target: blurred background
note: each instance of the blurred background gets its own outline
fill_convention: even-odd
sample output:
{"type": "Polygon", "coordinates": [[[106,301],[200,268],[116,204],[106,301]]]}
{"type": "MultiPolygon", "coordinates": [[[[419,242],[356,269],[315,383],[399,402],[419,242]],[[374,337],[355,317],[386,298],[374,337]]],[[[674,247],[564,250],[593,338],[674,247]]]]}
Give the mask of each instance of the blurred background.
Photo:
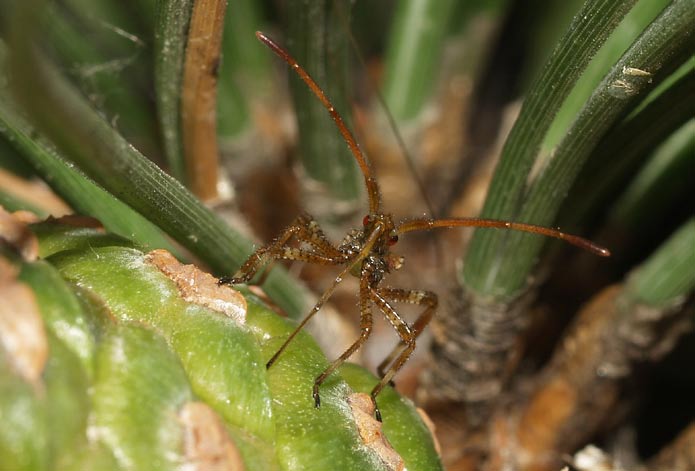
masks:
{"type": "MultiPolygon", "coordinates": [[[[494,230],[452,229],[406,235],[393,250],[406,258],[404,268],[387,279],[388,286],[431,290],[439,295],[440,308],[411,361],[396,379],[397,388],[427,410],[435,421],[447,469],[559,469],[564,463],[585,470],[574,454],[591,442],[603,450],[607,469],[693,469],[695,442],[695,336],[692,331],[695,278],[695,137],[694,10],[693,0],[554,1],[550,0],[252,1],[0,0],[0,202],[8,211],[29,210],[41,218],[75,212],[97,218],[108,230],[152,248],[165,246],[219,275],[233,274],[254,248],[269,242],[301,212],[310,212],[335,244],[368,213],[362,174],[333,121],[315,96],[253,33],[259,29],[275,39],[311,74],[346,121],[370,161],[383,196],[382,209],[396,218],[481,216],[544,225],[589,238],[613,252],[608,260],[541,237],[494,230]],[[84,188],[93,185],[125,208],[117,215],[84,188]]],[[[290,318],[301,319],[339,269],[289,263],[273,271],[261,287],[269,302],[290,318]]],[[[357,279],[346,280],[310,328],[330,358],[336,357],[358,336],[357,279]]],[[[397,341],[391,326],[380,319],[370,342],[354,359],[374,370],[397,341]]],[[[419,309],[397,307],[411,323],[419,309]]]]}

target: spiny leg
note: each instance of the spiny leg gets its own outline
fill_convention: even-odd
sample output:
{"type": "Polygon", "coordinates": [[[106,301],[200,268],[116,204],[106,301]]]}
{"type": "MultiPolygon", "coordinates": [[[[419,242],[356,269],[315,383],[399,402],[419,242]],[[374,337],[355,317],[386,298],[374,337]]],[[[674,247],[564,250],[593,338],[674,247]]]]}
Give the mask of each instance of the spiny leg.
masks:
{"type": "Polygon", "coordinates": [[[331,374],[351,356],[356,351],[364,344],[371,334],[373,321],[371,309],[370,297],[369,295],[371,288],[369,280],[369,272],[363,268],[360,279],[359,299],[360,301],[360,336],[340,357],[335,360],[315,379],[312,396],[315,402],[315,407],[320,407],[320,399],[319,390],[320,386],[326,379],[331,374]]]}
{"type": "MultiPolygon", "coordinates": [[[[298,216],[293,223],[289,226],[269,245],[259,248],[244,264],[233,277],[224,277],[219,280],[218,284],[231,284],[246,283],[252,280],[260,268],[264,266],[270,261],[280,259],[327,265],[342,265],[348,261],[349,257],[341,252],[330,243],[314,219],[304,212],[298,216]],[[293,235],[299,244],[305,243],[314,249],[308,250],[287,245],[293,235]]],[[[336,278],[332,285],[323,293],[310,312],[267,363],[266,368],[271,366],[303,327],[322,307],[345,275],[349,272],[351,265],[347,265],[336,278]]]]}
{"type": "Polygon", "coordinates": [[[380,288],[371,292],[372,299],[396,330],[400,338],[400,342],[380,364],[377,369],[381,379],[371,392],[372,399],[375,406],[375,414],[378,420],[381,420],[380,413],[376,403],[376,397],[387,384],[391,383],[392,379],[407,361],[416,345],[416,340],[432,318],[438,303],[437,295],[429,291],[392,288],[380,288]],[[408,325],[398,314],[393,307],[389,304],[388,300],[426,306],[424,310],[418,317],[412,326],[408,325]]]}
{"type": "Polygon", "coordinates": [[[307,214],[305,213],[298,218],[303,221],[306,232],[305,240],[311,245],[322,251],[325,255],[335,258],[340,257],[343,255],[327,238],[317,221],[307,214]]]}
{"type": "Polygon", "coordinates": [[[305,213],[300,215],[271,243],[256,250],[246,261],[233,277],[223,277],[219,279],[219,284],[234,284],[247,283],[252,280],[259,270],[273,260],[281,259],[328,265],[338,265],[346,262],[346,257],[328,241],[323,232],[312,217],[305,213]],[[300,244],[305,243],[314,248],[314,251],[308,251],[300,248],[288,247],[288,243],[293,235],[300,244]]]}
{"type": "MultiPolygon", "coordinates": [[[[312,310],[267,363],[267,369],[271,366],[303,327],[320,309],[332,294],[337,286],[347,274],[351,272],[356,265],[361,262],[372,249],[375,243],[383,233],[383,225],[375,225],[365,241],[359,253],[350,258],[345,255],[345,266],[333,283],[322,295],[312,310]]],[[[359,340],[338,359],[331,364],[315,381],[312,394],[314,398],[316,407],[320,406],[319,386],[325,379],[330,374],[365,341],[371,331],[371,312],[369,308],[369,301],[370,277],[372,273],[363,266],[361,270],[360,285],[361,314],[364,339],[359,340]]]]}
{"type": "MultiPolygon", "coordinates": [[[[425,306],[425,311],[422,312],[411,327],[416,339],[431,320],[438,303],[437,295],[429,291],[401,289],[397,288],[380,288],[376,291],[387,300],[425,306]]],[[[402,340],[377,367],[377,371],[380,377],[383,377],[387,368],[405,345],[402,340]]]]}

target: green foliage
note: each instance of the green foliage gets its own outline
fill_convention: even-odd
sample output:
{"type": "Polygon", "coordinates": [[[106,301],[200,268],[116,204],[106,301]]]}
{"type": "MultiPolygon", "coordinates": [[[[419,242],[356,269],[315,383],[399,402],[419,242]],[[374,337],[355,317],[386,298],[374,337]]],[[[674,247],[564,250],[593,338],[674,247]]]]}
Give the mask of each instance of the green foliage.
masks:
{"type": "MultiPolygon", "coordinates": [[[[224,425],[222,436],[237,449],[250,470],[262,464],[263,469],[385,469],[380,457],[363,444],[346,398],[353,391],[337,373],[322,388],[322,407],[316,410],[311,395],[312,379],[329,363],[311,337],[302,333],[272,368],[266,371],[265,362],[293,329],[293,324],[268,310],[252,296],[247,296],[248,313],[240,296],[235,318],[183,298],[175,283],[149,261],[145,254],[127,246],[93,244],[83,245],[84,236],[67,229],[61,249],[53,249],[45,261],[22,263],[21,281],[32,289],[48,336],[48,359],[38,383],[31,384],[14,372],[19,357],[0,349],[0,414],[7,425],[0,434],[0,458],[18,469],[74,469],[106,462],[110,469],[175,469],[195,458],[187,455],[193,433],[184,426],[183,410],[195,400],[207,404],[224,425]],[[68,241],[74,237],[81,239],[76,244],[68,241]]],[[[386,436],[394,435],[394,446],[402,453],[409,470],[436,470],[440,465],[429,434],[413,407],[391,392],[384,396],[386,436]],[[416,447],[403,436],[405,430],[418,430],[416,447]]],[[[42,223],[40,241],[56,247],[61,225],[48,232],[42,223]]],[[[353,368],[349,376],[358,379],[361,388],[377,380],[353,368]]]]}
{"type": "MultiPolygon", "coordinates": [[[[322,409],[314,409],[310,390],[314,378],[328,363],[310,336],[301,333],[269,372],[263,365],[294,326],[247,292],[249,310],[245,325],[182,298],[173,283],[145,261],[143,252],[162,247],[178,256],[202,262],[218,275],[233,273],[252,252],[254,244],[184,188],[189,176],[182,159],[180,98],[187,29],[193,1],[177,0],[132,2],[72,0],[61,2],[1,0],[0,39],[0,166],[24,177],[39,176],[78,213],[98,219],[107,230],[46,222],[31,226],[40,240],[39,261],[19,263],[19,281],[33,291],[46,332],[49,354],[38,386],[17,372],[7,351],[0,347],[0,463],[20,469],[171,469],[183,462],[184,431],[177,415],[185,404],[200,400],[212,409],[249,469],[382,469],[382,463],[361,444],[345,398],[352,391],[368,391],[376,379],[354,365],[345,366],[322,387],[322,409]]],[[[587,0],[557,44],[542,45],[553,53],[528,89],[519,116],[505,144],[481,216],[566,227],[620,229],[640,232],[677,204],[688,189],[681,177],[692,169],[693,66],[695,10],[692,0],[587,0]]],[[[253,30],[277,17],[288,18],[282,42],[314,76],[350,123],[352,77],[348,45],[349,17],[349,2],[288,2],[284,12],[264,11],[258,2],[230,1],[220,68],[219,136],[234,150],[245,131],[258,124],[256,103],[276,101],[275,58],[253,39],[253,30]]],[[[398,121],[415,126],[436,94],[436,81],[448,41],[475,12],[501,16],[508,1],[455,2],[399,1],[391,26],[370,27],[371,49],[384,53],[384,95],[398,121]]],[[[538,272],[544,238],[480,229],[469,247],[460,278],[467,288],[488,302],[505,304],[526,290],[538,272]]],[[[308,175],[324,184],[337,200],[357,201],[363,185],[354,161],[329,116],[302,82],[291,87],[299,124],[299,143],[308,175]]],[[[677,214],[671,226],[683,225],[666,243],[656,242],[638,257],[649,260],[627,285],[632,301],[658,304],[693,292],[692,222],[677,214]]],[[[388,387],[381,397],[385,433],[411,470],[441,467],[429,434],[412,405],[388,387]]],[[[281,267],[274,267],[264,280],[263,289],[293,320],[308,312],[308,290],[281,267]]],[[[43,218],[45,211],[0,187],[0,201],[7,209],[29,209],[43,218]]],[[[563,4],[563,19],[575,2],[563,4]]]]}
{"type": "MultiPolygon", "coordinates": [[[[600,152],[599,144],[602,137],[621,121],[631,109],[635,108],[655,85],[664,80],[688,58],[694,47],[692,30],[695,14],[691,0],[674,1],[642,33],[630,46],[593,91],[550,159],[536,161],[541,143],[563,102],[595,53],[628,10],[631,2],[588,1],[577,15],[573,24],[559,44],[532,88],[506,143],[482,213],[486,217],[514,220],[548,226],[554,223],[565,195],[569,192],[584,164],[593,152],[600,152]]],[[[480,295],[506,301],[524,292],[545,240],[527,234],[486,231],[477,231],[469,249],[463,274],[467,285],[480,295]]]]}

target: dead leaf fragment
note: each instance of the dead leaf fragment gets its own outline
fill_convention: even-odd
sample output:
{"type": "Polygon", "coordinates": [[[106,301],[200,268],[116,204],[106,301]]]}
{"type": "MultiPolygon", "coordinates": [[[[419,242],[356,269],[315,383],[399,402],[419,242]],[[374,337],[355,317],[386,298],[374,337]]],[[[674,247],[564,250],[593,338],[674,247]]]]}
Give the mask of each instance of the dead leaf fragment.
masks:
{"type": "Polygon", "coordinates": [[[435,450],[440,457],[441,455],[441,447],[436,434],[436,427],[434,423],[425,410],[419,407],[416,410],[418,414],[429,431],[432,437],[435,450]]]}
{"type": "Polygon", "coordinates": [[[5,260],[0,258],[0,300],[0,345],[6,352],[12,367],[28,382],[38,388],[48,355],[48,344],[43,321],[33,291],[27,285],[16,280],[16,269],[5,260]]]}
{"type": "Polygon", "coordinates": [[[650,82],[651,84],[651,81],[652,73],[648,71],[642,69],[631,67],[627,67],[623,66],[622,72],[625,76],[626,75],[641,77],[649,77],[650,82]]]}
{"type": "Polygon", "coordinates": [[[38,255],[38,242],[34,234],[29,230],[28,225],[24,220],[27,216],[24,212],[20,212],[16,215],[8,212],[0,206],[0,238],[13,248],[27,261],[33,261],[37,259],[38,255]]]}
{"type": "Polygon", "coordinates": [[[223,423],[216,413],[206,404],[201,402],[187,402],[179,412],[179,419],[183,427],[184,438],[183,442],[185,462],[191,465],[185,468],[195,471],[243,471],[245,467],[240,454],[236,446],[230,438],[226,431],[223,423]]]}
{"type": "Polygon", "coordinates": [[[103,225],[100,220],[90,216],[72,214],[68,214],[57,218],[51,217],[46,221],[48,221],[63,225],[80,228],[89,228],[98,230],[99,232],[106,233],[103,225]]]}
{"type": "Polygon", "coordinates": [[[54,193],[51,190],[43,181],[37,180],[27,180],[19,177],[5,170],[0,169],[0,186],[20,199],[32,204],[34,206],[42,209],[53,216],[61,216],[70,212],[70,207],[54,193]]]}
{"type": "Polygon", "coordinates": [[[181,101],[182,137],[187,174],[190,179],[190,186],[194,194],[206,202],[218,197],[217,187],[219,162],[219,154],[216,131],[217,79],[225,11],[227,0],[200,0],[193,3],[188,34],[181,101]]]}
{"type": "Polygon", "coordinates": [[[42,220],[37,215],[30,211],[23,210],[19,210],[12,213],[12,216],[18,220],[26,224],[34,224],[42,220]]]}
{"type": "Polygon", "coordinates": [[[403,459],[393,448],[383,433],[382,427],[382,423],[376,420],[374,416],[374,407],[370,395],[363,393],[354,393],[349,396],[347,400],[351,408],[359,434],[364,444],[376,454],[386,466],[389,470],[398,471],[403,471],[405,465],[403,459]]]}
{"type": "Polygon", "coordinates": [[[175,283],[183,299],[189,302],[197,304],[222,313],[241,324],[245,323],[247,308],[246,301],[240,293],[227,286],[218,285],[216,277],[202,271],[195,266],[181,264],[172,254],[165,250],[158,249],[148,253],[145,260],[157,268],[175,283]]]}
{"type": "Polygon", "coordinates": [[[588,445],[577,452],[573,458],[573,466],[579,471],[622,471],[613,465],[611,457],[594,445],[588,445]]]}

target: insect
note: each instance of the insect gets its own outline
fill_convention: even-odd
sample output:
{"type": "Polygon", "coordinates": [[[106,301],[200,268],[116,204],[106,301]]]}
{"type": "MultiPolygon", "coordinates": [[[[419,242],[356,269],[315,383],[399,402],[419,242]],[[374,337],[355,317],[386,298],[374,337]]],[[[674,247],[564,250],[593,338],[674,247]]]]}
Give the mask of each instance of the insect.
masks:
{"type": "Polygon", "coordinates": [[[327,238],[315,220],[307,214],[302,214],[269,244],[258,249],[242,266],[234,276],[221,278],[219,283],[234,284],[249,283],[259,271],[271,261],[279,259],[342,267],[341,271],[307,315],[268,362],[266,366],[270,368],[298,333],[321,308],[345,276],[352,275],[359,278],[360,335],[348,349],[328,366],[314,381],[312,394],[316,408],[320,407],[320,386],[334,371],[367,341],[372,330],[372,306],[376,306],[395,329],[401,341],[377,368],[380,380],[370,392],[377,420],[382,421],[376,398],[408,360],[416,345],[416,340],[433,317],[438,303],[437,295],[429,291],[381,286],[387,274],[402,267],[405,258],[390,252],[401,236],[407,233],[438,228],[473,227],[511,229],[560,239],[601,256],[609,256],[609,251],[583,238],[541,226],[481,218],[457,218],[441,219],[419,218],[409,219],[395,223],[391,215],[382,211],[380,191],[369,162],[341,117],[319,86],[288,52],[263,33],[257,31],[256,36],[296,72],[326,108],[354,156],[364,177],[369,205],[369,213],[364,217],[362,227],[350,231],[338,246],[334,246],[327,238]],[[407,303],[422,307],[422,311],[411,326],[397,312],[394,303],[407,303]]]}

